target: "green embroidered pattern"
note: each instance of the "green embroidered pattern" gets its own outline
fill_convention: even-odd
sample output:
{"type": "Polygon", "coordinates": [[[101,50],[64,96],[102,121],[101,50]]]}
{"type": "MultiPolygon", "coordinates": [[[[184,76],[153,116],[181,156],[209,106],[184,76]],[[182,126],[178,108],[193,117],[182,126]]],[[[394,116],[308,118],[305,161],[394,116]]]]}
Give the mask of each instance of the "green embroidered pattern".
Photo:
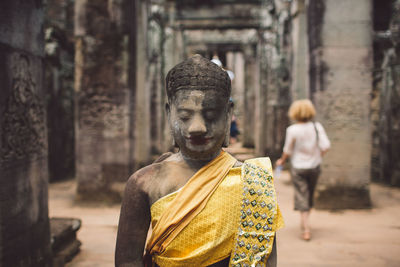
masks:
{"type": "Polygon", "coordinates": [[[265,266],[266,260],[271,252],[277,224],[273,222],[277,215],[277,203],[272,174],[268,170],[266,166],[271,166],[269,158],[258,158],[246,161],[242,167],[242,172],[243,190],[240,215],[239,217],[240,221],[235,241],[236,241],[231,257],[231,261],[230,266],[236,267],[265,266]]]}

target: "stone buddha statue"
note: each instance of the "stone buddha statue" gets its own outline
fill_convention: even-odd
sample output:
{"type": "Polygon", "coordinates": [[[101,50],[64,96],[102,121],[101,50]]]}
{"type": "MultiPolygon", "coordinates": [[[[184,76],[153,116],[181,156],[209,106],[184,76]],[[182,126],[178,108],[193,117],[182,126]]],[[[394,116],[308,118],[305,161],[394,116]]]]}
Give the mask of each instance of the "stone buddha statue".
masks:
{"type": "Polygon", "coordinates": [[[179,148],[179,152],[164,154],[152,164],[137,171],[131,176],[127,183],[121,210],[116,249],[116,266],[252,266],[276,266],[275,232],[283,224],[273,188],[271,164],[268,158],[255,159],[241,163],[222,149],[228,145],[233,105],[230,101],[231,83],[228,74],[217,65],[199,55],[195,55],[172,68],[166,78],[166,89],[168,100],[166,107],[169,123],[175,146],[179,148]]]}

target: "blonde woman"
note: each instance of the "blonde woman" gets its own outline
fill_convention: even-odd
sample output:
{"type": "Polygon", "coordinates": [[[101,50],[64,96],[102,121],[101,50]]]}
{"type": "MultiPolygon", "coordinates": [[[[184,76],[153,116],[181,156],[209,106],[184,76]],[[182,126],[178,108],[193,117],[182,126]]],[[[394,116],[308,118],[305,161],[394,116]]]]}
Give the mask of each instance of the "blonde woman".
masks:
{"type": "Polygon", "coordinates": [[[295,201],[294,209],[300,211],[301,217],[302,238],[307,241],[311,239],[311,235],[309,221],[310,210],[313,205],[313,197],[314,191],[320,172],[320,165],[322,161],[322,156],[327,152],[330,147],[330,142],[321,123],[313,122],[316,112],[311,100],[305,99],[299,100],[293,102],[289,109],[288,116],[295,123],[287,128],[285,142],[282,156],[277,160],[276,165],[280,166],[284,164],[286,160],[290,157],[291,165],[291,171],[292,181],[294,185],[295,192],[294,203],[295,201]]]}

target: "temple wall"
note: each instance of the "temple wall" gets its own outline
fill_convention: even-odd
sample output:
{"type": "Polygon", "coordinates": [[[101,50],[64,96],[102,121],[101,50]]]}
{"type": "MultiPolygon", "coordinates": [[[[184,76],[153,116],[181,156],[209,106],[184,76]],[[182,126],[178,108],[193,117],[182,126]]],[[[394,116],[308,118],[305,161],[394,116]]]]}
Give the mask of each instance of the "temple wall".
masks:
{"type": "Polygon", "coordinates": [[[1,85],[0,98],[0,266],[50,266],[51,260],[50,238],[48,212],[48,166],[45,94],[43,79],[44,38],[43,33],[43,1],[0,1],[0,81],[1,85]]]}
{"type": "Polygon", "coordinates": [[[369,114],[370,94],[372,90],[372,55],[371,18],[371,1],[365,0],[348,1],[342,0],[327,0],[323,1],[310,1],[308,17],[309,21],[310,69],[310,96],[314,100],[318,114],[316,119],[322,123],[332,143],[332,148],[326,156],[322,167],[323,171],[316,191],[316,206],[320,208],[365,208],[370,206],[369,192],[371,140],[369,128],[369,114]]]}

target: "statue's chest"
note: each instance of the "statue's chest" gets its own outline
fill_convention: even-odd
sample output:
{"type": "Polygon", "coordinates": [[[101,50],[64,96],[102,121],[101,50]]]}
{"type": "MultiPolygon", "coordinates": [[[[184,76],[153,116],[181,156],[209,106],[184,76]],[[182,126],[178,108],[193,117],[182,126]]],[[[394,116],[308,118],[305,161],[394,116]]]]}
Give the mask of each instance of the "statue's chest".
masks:
{"type": "Polygon", "coordinates": [[[177,191],[183,187],[190,179],[195,173],[195,172],[174,164],[169,164],[164,166],[163,170],[159,173],[155,184],[153,190],[154,194],[152,194],[152,203],[156,202],[157,200],[162,198],[177,191]]]}

